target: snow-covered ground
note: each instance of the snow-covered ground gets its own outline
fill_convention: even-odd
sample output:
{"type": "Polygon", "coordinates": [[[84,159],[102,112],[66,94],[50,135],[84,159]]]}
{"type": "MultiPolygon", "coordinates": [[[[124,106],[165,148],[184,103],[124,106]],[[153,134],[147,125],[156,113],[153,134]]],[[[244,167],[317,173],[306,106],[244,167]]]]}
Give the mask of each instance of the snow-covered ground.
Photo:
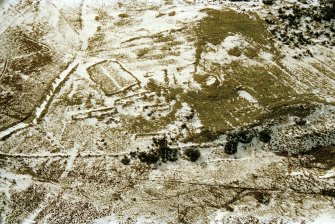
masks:
{"type": "Polygon", "coordinates": [[[292,7],[319,7],[318,1],[277,1],[271,6],[258,1],[242,1],[142,0],[130,1],[82,0],[67,1],[53,0],[7,0],[0,2],[0,39],[2,43],[0,61],[0,194],[0,223],[335,223],[334,197],[335,115],[335,51],[332,40],[335,21],[312,21],[307,24],[316,29],[311,34],[306,25],[310,18],[302,16],[298,22],[304,24],[297,29],[279,16],[293,13],[292,7]]]}

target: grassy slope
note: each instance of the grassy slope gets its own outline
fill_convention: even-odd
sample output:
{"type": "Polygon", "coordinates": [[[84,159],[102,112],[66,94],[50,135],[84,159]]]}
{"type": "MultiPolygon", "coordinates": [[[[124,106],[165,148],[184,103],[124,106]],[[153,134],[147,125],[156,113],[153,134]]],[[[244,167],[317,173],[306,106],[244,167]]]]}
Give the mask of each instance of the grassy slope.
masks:
{"type": "MultiPolygon", "coordinates": [[[[290,77],[296,75],[282,65],[280,52],[276,49],[264,22],[255,14],[241,14],[231,10],[224,10],[224,11],[209,9],[202,10],[207,13],[206,17],[199,21],[190,33],[194,35],[195,49],[195,66],[199,68],[201,65],[203,73],[194,75],[195,80],[202,85],[203,91],[191,91],[184,93],[180,88],[173,89],[155,85],[151,83],[148,88],[159,93],[162,89],[167,98],[175,99],[178,95],[181,102],[186,102],[191,105],[197,111],[202,122],[206,130],[212,133],[220,133],[234,129],[238,127],[246,127],[260,124],[269,120],[275,120],[284,116],[290,115],[303,117],[312,112],[316,102],[322,103],[326,103],[324,100],[308,91],[302,91],[296,83],[290,77]],[[203,66],[201,55],[206,51],[206,47],[208,43],[215,45],[221,44],[226,37],[235,34],[241,34],[252,46],[242,49],[235,49],[238,51],[237,56],[242,54],[256,63],[251,65],[241,60],[236,60],[228,64],[223,64],[213,63],[206,61],[206,64],[210,63],[210,66],[203,66]],[[247,91],[259,102],[259,106],[251,105],[248,101],[238,96],[238,90],[242,89],[247,91]],[[221,85],[207,86],[205,84],[207,76],[214,76],[219,78],[223,71],[225,78],[221,85]],[[261,52],[266,52],[272,54],[273,62],[269,63],[259,56],[261,52]]],[[[236,51],[231,53],[236,55],[236,51]]]]}

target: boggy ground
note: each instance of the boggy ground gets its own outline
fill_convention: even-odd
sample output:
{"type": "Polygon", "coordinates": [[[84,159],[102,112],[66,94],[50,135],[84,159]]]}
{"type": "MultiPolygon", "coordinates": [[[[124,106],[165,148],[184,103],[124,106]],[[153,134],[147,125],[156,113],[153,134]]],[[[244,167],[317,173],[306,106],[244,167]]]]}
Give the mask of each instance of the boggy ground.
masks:
{"type": "MultiPolygon", "coordinates": [[[[313,39],[297,47],[296,35],[286,23],[274,16],[288,14],[291,7],[314,7],[312,3],[285,3],[266,5],[260,2],[224,3],[220,5],[196,4],[190,1],[168,1],[156,3],[104,1],[53,1],[36,0],[2,3],[1,17],[8,22],[1,24],[1,88],[0,197],[1,223],[188,223],[202,222],[223,223],[277,223],[334,222],[334,146],[335,142],[334,85],[334,48],[330,42],[313,39]],[[284,27],[288,36],[289,42],[278,33],[278,27],[284,27]]],[[[333,20],[317,20],[311,23],[323,32],[332,34],[333,20]]]]}

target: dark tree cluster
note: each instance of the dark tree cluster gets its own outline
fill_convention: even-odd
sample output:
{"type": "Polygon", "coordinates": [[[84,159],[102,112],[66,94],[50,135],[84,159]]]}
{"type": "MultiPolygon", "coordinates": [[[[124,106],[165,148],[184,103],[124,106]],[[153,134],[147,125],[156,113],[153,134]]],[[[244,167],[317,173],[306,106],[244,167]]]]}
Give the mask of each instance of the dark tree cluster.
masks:
{"type": "Polygon", "coordinates": [[[200,151],[199,150],[199,149],[192,148],[188,148],[185,150],[185,154],[189,159],[190,161],[195,162],[198,160],[201,155],[200,151]]]}
{"type": "MultiPolygon", "coordinates": [[[[138,159],[143,163],[150,165],[160,162],[166,163],[167,162],[174,162],[178,160],[179,158],[180,153],[178,149],[169,147],[166,137],[162,137],[164,138],[154,138],[152,147],[149,151],[135,152],[131,152],[128,158],[128,156],[124,156],[120,161],[125,165],[129,165],[131,161],[131,159],[138,159]]],[[[201,154],[199,150],[200,149],[191,148],[189,148],[185,150],[184,154],[190,161],[194,162],[198,160],[200,158],[201,154]]]]}
{"type": "Polygon", "coordinates": [[[152,150],[148,152],[140,152],[138,155],[138,159],[142,162],[147,164],[148,165],[154,164],[158,162],[159,161],[159,157],[158,153],[152,150]]]}
{"type": "Polygon", "coordinates": [[[238,143],[240,142],[246,144],[251,142],[255,135],[255,134],[253,130],[244,130],[237,133],[233,133],[229,134],[227,138],[228,142],[226,144],[224,148],[225,152],[226,153],[230,155],[235,154],[237,151],[238,143]]]}
{"type": "Polygon", "coordinates": [[[237,151],[238,143],[240,143],[247,144],[251,142],[254,137],[258,136],[259,140],[265,143],[269,143],[271,139],[271,130],[267,129],[263,130],[258,133],[256,131],[252,130],[243,130],[237,133],[232,133],[228,135],[227,140],[228,141],[225,145],[224,149],[226,154],[232,155],[236,153],[237,151]]]}
{"type": "Polygon", "coordinates": [[[320,12],[322,16],[322,20],[323,19],[327,21],[330,21],[331,19],[335,19],[335,0],[320,0],[320,12]]]}
{"type": "MultiPolygon", "coordinates": [[[[335,34],[334,30],[335,22],[335,0],[321,0],[319,6],[311,6],[306,7],[305,1],[300,0],[300,4],[284,5],[279,7],[278,12],[278,18],[274,17],[273,13],[269,12],[268,18],[265,20],[271,27],[270,31],[274,34],[277,39],[287,45],[294,47],[312,45],[316,43],[327,46],[335,46],[335,34]]],[[[310,51],[307,51],[298,57],[303,56],[313,56],[310,51]]],[[[271,1],[271,5],[275,1],[271,1]]]]}
{"type": "Polygon", "coordinates": [[[266,205],[270,203],[271,198],[271,194],[266,192],[255,192],[253,193],[255,198],[258,202],[262,204],[266,204],[266,205]]]}
{"type": "Polygon", "coordinates": [[[228,141],[225,146],[224,149],[226,154],[227,153],[228,155],[232,155],[236,153],[237,152],[238,142],[236,141],[228,141]]]}
{"type": "Polygon", "coordinates": [[[163,163],[168,161],[173,162],[178,160],[178,150],[176,149],[171,148],[168,146],[168,142],[165,137],[158,139],[154,139],[154,143],[158,148],[157,152],[163,163]]]}
{"type": "Polygon", "coordinates": [[[125,156],[121,159],[121,163],[125,165],[129,165],[131,160],[126,156],[125,156]]]}
{"type": "Polygon", "coordinates": [[[165,136],[162,138],[157,138],[153,139],[153,143],[154,149],[149,150],[151,151],[141,152],[137,153],[137,158],[142,162],[147,164],[148,165],[155,164],[160,161],[164,163],[170,161],[170,162],[174,162],[178,160],[179,158],[179,152],[177,149],[171,148],[168,146],[168,142],[165,136]]]}
{"type": "Polygon", "coordinates": [[[269,5],[273,5],[275,1],[276,0],[263,0],[263,3],[269,5]]]}
{"type": "Polygon", "coordinates": [[[266,130],[262,130],[259,134],[259,140],[265,143],[269,143],[271,139],[271,130],[265,129],[266,130]]]}

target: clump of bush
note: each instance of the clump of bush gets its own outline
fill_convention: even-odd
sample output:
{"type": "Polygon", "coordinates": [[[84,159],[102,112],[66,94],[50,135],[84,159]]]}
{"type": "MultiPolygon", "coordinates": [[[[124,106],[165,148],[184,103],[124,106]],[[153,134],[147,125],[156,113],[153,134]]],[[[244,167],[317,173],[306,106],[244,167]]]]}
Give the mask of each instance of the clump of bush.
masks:
{"type": "Polygon", "coordinates": [[[237,133],[232,133],[228,135],[227,140],[228,141],[225,146],[224,148],[225,152],[226,153],[230,155],[235,154],[237,151],[238,143],[240,142],[245,144],[250,143],[255,136],[255,132],[252,130],[243,130],[237,133]]]}
{"type": "Polygon", "coordinates": [[[226,154],[231,155],[235,154],[237,152],[238,144],[239,143],[247,144],[251,142],[256,135],[259,139],[259,140],[265,143],[269,143],[271,141],[271,137],[272,131],[269,129],[265,129],[257,133],[256,131],[251,129],[252,130],[243,130],[239,132],[235,133],[232,133],[228,134],[227,138],[227,142],[224,147],[224,150],[226,154]]]}
{"type": "Polygon", "coordinates": [[[254,196],[257,201],[262,204],[265,204],[266,205],[270,203],[271,199],[271,194],[266,192],[254,192],[254,196]]]}
{"type": "Polygon", "coordinates": [[[335,19],[335,0],[320,0],[320,9],[322,17],[322,19],[327,20],[325,21],[330,21],[331,19],[335,19]]]}
{"type": "Polygon", "coordinates": [[[271,132],[272,134],[271,130],[265,129],[266,130],[262,130],[259,134],[259,140],[265,143],[266,143],[270,142],[271,138],[271,132]]]}
{"type": "Polygon", "coordinates": [[[178,160],[179,158],[179,153],[177,149],[169,147],[168,144],[166,137],[162,137],[164,138],[154,138],[153,141],[155,148],[156,149],[153,149],[148,152],[140,152],[137,157],[142,162],[147,164],[148,165],[154,164],[160,161],[164,163],[170,161],[170,162],[174,162],[178,160]]]}
{"type": "Polygon", "coordinates": [[[121,163],[125,165],[129,165],[131,160],[126,156],[125,156],[121,159],[121,163]]]}
{"type": "Polygon", "coordinates": [[[224,149],[225,153],[229,154],[227,155],[232,155],[236,153],[237,152],[238,142],[236,141],[228,141],[225,146],[224,149]]]}
{"type": "Polygon", "coordinates": [[[189,159],[190,161],[195,162],[200,158],[201,154],[199,150],[199,149],[192,148],[188,148],[185,150],[185,154],[189,159]]]}
{"type": "Polygon", "coordinates": [[[154,144],[158,147],[157,151],[160,158],[161,158],[162,162],[166,162],[168,161],[173,162],[178,160],[178,150],[176,149],[171,148],[168,146],[168,142],[165,137],[164,138],[158,139],[154,139],[154,144]]]}
{"type": "Polygon", "coordinates": [[[276,0],[263,0],[263,3],[269,5],[273,5],[275,1],[276,0]]]}
{"type": "Polygon", "coordinates": [[[159,161],[159,157],[157,153],[158,152],[152,151],[148,151],[150,152],[140,152],[138,155],[138,159],[142,162],[147,164],[148,165],[154,164],[158,162],[159,161]]]}

